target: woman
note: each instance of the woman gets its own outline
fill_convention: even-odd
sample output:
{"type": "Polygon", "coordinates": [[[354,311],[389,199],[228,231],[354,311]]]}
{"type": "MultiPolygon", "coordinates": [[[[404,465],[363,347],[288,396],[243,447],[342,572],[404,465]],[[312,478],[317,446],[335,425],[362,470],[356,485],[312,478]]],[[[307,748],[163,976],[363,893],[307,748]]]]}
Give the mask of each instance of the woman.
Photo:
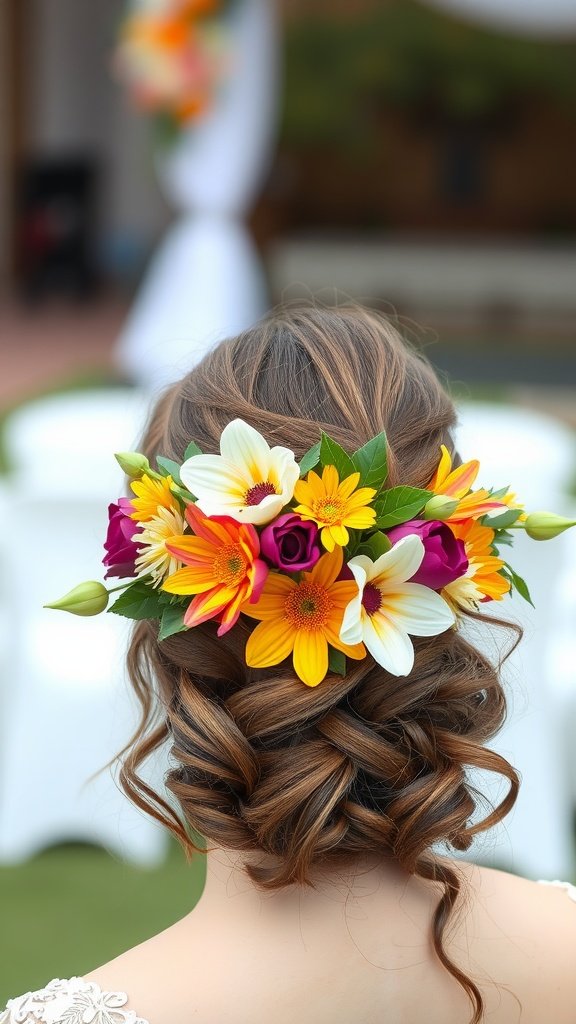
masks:
{"type": "Polygon", "coordinates": [[[489,630],[503,625],[486,613],[485,602],[501,599],[512,584],[494,547],[479,558],[478,538],[495,536],[483,515],[523,528],[528,521],[510,494],[472,490],[474,463],[458,468],[451,434],[456,412],[429,365],[378,315],[355,309],[283,312],[220,346],[160,400],[143,442],[144,459],[123,460],[134,478],[131,503],[113,507],[105,561],[109,575],[136,577],[154,594],[177,595],[188,610],[159,640],[158,616],[151,614],[135,627],[127,664],[144,712],[140,732],[123,754],[121,779],[129,798],[167,825],[192,855],[189,825],[207,840],[208,881],[195,910],[163,932],[80,978],[53,981],[45,989],[11,1000],[0,1024],[117,1022],[255,1024],[386,1022],[390,1024],[575,1023],[576,889],[567,883],[544,885],[437,853],[439,843],[464,852],[475,834],[500,821],[514,804],[519,782],[513,767],[484,745],[502,725],[507,705],[495,667],[461,635],[457,625],[466,615],[485,620],[489,630]],[[242,509],[218,503],[214,495],[225,437],[250,476],[242,509]],[[471,822],[476,803],[464,769],[470,765],[502,774],[509,793],[487,818],[471,822]],[[167,738],[173,755],[166,786],[180,804],[181,816],[139,779],[138,766],[167,738]],[[343,463],[379,434],[387,469],[357,459],[369,487],[353,472],[329,494],[326,452],[343,463]],[[410,487],[417,512],[392,525],[385,488],[410,487]],[[253,441],[260,452],[283,461],[281,473],[259,476],[248,448],[253,441]],[[372,567],[400,563],[408,558],[393,594],[372,567]],[[197,572],[214,572],[223,550],[228,559],[226,583],[197,582],[197,572]],[[213,554],[217,522],[239,531],[213,554]],[[241,528],[248,569],[237,570],[241,528]],[[183,462],[178,484],[165,473],[183,462]],[[272,611],[281,607],[283,617],[271,628],[272,611]],[[337,629],[321,625],[338,612],[337,629]]]}

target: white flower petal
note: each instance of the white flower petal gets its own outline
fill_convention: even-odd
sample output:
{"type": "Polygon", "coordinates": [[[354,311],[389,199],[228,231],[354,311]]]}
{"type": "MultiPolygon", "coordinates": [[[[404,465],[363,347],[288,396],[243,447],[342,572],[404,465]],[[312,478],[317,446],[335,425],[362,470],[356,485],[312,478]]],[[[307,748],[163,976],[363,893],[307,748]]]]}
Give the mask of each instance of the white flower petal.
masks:
{"type": "Polygon", "coordinates": [[[227,424],[222,433],[220,440],[220,446],[221,456],[236,467],[240,473],[250,481],[250,485],[267,480],[270,463],[271,450],[264,437],[254,428],[241,419],[237,418],[227,424]]]}
{"type": "Polygon", "coordinates": [[[348,562],[347,564],[352,572],[359,587],[363,589],[365,583],[370,581],[372,569],[374,564],[370,558],[364,555],[357,555],[348,562]],[[361,569],[361,573],[357,573],[357,569],[361,569]]]}
{"type": "Polygon", "coordinates": [[[268,523],[278,515],[286,503],[282,495],[272,494],[264,497],[261,502],[255,505],[250,505],[236,506],[232,511],[229,509],[226,514],[230,515],[239,522],[250,523],[257,525],[263,525],[268,523]]]}
{"type": "Polygon", "coordinates": [[[199,499],[208,499],[212,503],[218,503],[222,500],[228,503],[231,498],[236,503],[243,503],[246,492],[251,485],[251,480],[247,479],[237,467],[220,456],[203,454],[194,456],[184,462],[180,470],[180,477],[185,487],[199,499]]]}
{"type": "Polygon", "coordinates": [[[276,446],[270,450],[270,461],[268,475],[268,480],[276,485],[283,499],[283,504],[287,504],[293,497],[295,485],[300,475],[299,467],[291,450],[280,446],[276,446]]]}
{"type": "Polygon", "coordinates": [[[425,554],[425,548],[420,538],[414,534],[401,538],[393,547],[378,558],[373,564],[372,571],[367,580],[379,588],[383,589],[390,583],[402,583],[414,576],[420,566],[425,554]]]}
{"type": "Polygon", "coordinates": [[[373,616],[365,615],[363,626],[363,638],[365,645],[377,663],[394,675],[399,676],[408,675],[412,669],[414,661],[414,650],[408,635],[377,611],[373,616]]]}
{"type": "Polygon", "coordinates": [[[382,602],[379,613],[392,620],[399,628],[412,635],[423,636],[434,636],[443,632],[454,624],[455,616],[446,601],[430,588],[419,584],[405,583],[396,585],[393,589],[382,593],[382,602]]]}
{"type": "Polygon", "coordinates": [[[358,587],[358,594],[349,602],[345,610],[339,635],[341,642],[351,645],[362,642],[363,626],[362,622],[364,615],[362,605],[362,599],[366,576],[365,570],[361,565],[357,564],[363,556],[359,556],[348,564],[353,574],[358,587]]]}

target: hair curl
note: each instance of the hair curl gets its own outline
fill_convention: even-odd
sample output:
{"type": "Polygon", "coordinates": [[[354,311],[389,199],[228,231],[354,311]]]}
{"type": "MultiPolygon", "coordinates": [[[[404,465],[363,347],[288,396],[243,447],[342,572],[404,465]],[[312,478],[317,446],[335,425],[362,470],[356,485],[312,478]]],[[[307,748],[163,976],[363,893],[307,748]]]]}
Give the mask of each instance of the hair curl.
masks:
{"type": "MultiPolygon", "coordinates": [[[[484,745],[505,722],[506,702],[496,667],[455,629],[432,638],[414,637],[415,663],[409,677],[394,677],[367,656],[344,676],[330,675],[314,690],[301,685],[288,663],[266,670],[249,669],[243,657],[249,626],[241,619],[232,631],[219,639],[212,621],[158,643],[156,622],[137,623],[128,655],[129,674],[141,706],[141,724],[121,754],[120,782],[130,799],[170,829],[190,856],[201,849],[190,838],[189,827],[216,845],[243,851],[256,850],[275,855],[276,867],[248,864],[245,869],[256,885],[271,891],[291,884],[312,885],[312,868],[352,865],[362,856],[391,856],[410,874],[442,883],[444,891],[433,916],[433,945],[441,962],[467,992],[474,1009],[472,1024],[482,1020],[483,1000],[477,985],[449,959],[443,944],[444,931],[461,889],[459,875],[430,849],[439,842],[467,851],[474,835],[499,822],[512,809],[519,787],[519,776],[505,759],[484,745]],[[470,823],[480,794],[470,783],[465,770],[469,766],[501,774],[510,782],[507,795],[483,820],[470,823]],[[176,764],[166,776],[166,786],[180,804],[182,816],[141,778],[137,769],[168,738],[176,764]]],[[[180,461],[191,439],[207,452],[217,453],[223,427],[239,416],[262,432],[269,443],[289,446],[299,459],[324,430],[350,451],[385,429],[389,444],[389,483],[425,487],[436,469],[442,442],[453,451],[454,406],[425,358],[402,340],[395,328],[377,314],[354,308],[331,310],[301,308],[277,313],[238,337],[222,343],[160,399],[144,439],[143,450],[152,462],[158,453],[180,461]]],[[[471,617],[494,626],[510,626],[484,614],[471,617]]]]}

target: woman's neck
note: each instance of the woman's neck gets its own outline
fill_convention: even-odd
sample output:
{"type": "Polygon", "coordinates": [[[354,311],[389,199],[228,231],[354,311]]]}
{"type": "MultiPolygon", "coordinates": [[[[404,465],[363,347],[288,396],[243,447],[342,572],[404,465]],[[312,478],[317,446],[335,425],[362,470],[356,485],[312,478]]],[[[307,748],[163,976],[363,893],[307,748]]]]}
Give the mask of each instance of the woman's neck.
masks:
{"type": "Polygon", "coordinates": [[[359,858],[354,866],[343,869],[314,869],[312,873],[313,886],[296,884],[273,890],[261,890],[245,871],[245,864],[274,866],[277,860],[266,854],[232,850],[224,848],[208,848],[206,882],[201,902],[206,909],[210,906],[231,914],[245,914],[253,911],[259,916],[266,913],[289,914],[296,909],[300,914],[304,906],[329,913],[341,912],[342,908],[350,909],[351,904],[361,903],[364,898],[378,893],[385,898],[387,893],[396,899],[412,881],[411,877],[391,859],[359,858]]]}

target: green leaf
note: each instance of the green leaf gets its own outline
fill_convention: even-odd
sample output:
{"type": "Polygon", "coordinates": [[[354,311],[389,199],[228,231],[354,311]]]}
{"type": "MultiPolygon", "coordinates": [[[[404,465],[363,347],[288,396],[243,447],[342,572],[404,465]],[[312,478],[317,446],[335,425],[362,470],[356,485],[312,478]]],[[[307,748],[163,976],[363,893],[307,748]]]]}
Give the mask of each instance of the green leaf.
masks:
{"type": "Polygon", "coordinates": [[[490,490],[490,497],[493,499],[498,500],[504,497],[508,493],[510,489],[510,485],[499,488],[498,490],[490,490]]]}
{"type": "Polygon", "coordinates": [[[175,482],[179,484],[181,483],[180,472],[180,466],[174,461],[162,456],[156,456],[156,462],[164,476],[170,475],[175,482]]]}
{"type": "Polygon", "coordinates": [[[126,588],[108,610],[116,614],[137,620],[151,618],[159,618],[163,612],[162,594],[155,590],[141,580],[137,580],[135,583],[126,588]]]}
{"type": "Polygon", "coordinates": [[[522,513],[523,509],[510,509],[506,508],[503,512],[496,514],[497,513],[481,516],[481,524],[496,530],[505,529],[517,521],[522,513]]]}
{"type": "Polygon", "coordinates": [[[185,451],[184,456],[184,461],[196,455],[203,454],[203,453],[199,446],[192,440],[188,445],[185,451]]]}
{"type": "Polygon", "coordinates": [[[505,563],[505,575],[509,578],[514,589],[529,603],[534,607],[535,607],[531,597],[529,589],[524,579],[516,573],[508,563],[505,563]]]}
{"type": "Polygon", "coordinates": [[[504,530],[500,530],[498,533],[493,545],[494,547],[499,546],[503,544],[511,546],[513,545],[515,539],[512,534],[509,533],[504,530]]]}
{"type": "Polygon", "coordinates": [[[176,605],[171,605],[165,608],[162,615],[158,637],[158,641],[161,641],[188,628],[183,621],[185,610],[180,604],[176,605]]]}
{"type": "Polygon", "coordinates": [[[300,477],[304,476],[311,470],[317,466],[320,460],[320,451],[321,443],[317,441],[305,454],[299,464],[300,472],[300,477]]]}
{"type": "Polygon", "coordinates": [[[359,548],[357,553],[367,555],[372,561],[376,561],[380,556],[390,550],[392,545],[388,537],[383,533],[379,531],[365,538],[359,548]]]}
{"type": "Polygon", "coordinates": [[[344,653],[334,648],[329,645],[328,652],[329,650],[329,671],[336,674],[343,676],[346,674],[346,658],[344,653]]]}
{"type": "Polygon", "coordinates": [[[348,560],[356,554],[359,542],[363,531],[356,529],[348,528],[349,538],[347,545],[345,547],[345,557],[344,561],[348,560]]]}
{"type": "Polygon", "coordinates": [[[197,500],[195,496],[183,486],[176,484],[171,488],[172,493],[176,495],[184,504],[192,503],[196,503],[197,500]]]}
{"type": "Polygon", "coordinates": [[[322,432],[320,447],[320,461],[323,467],[327,465],[334,465],[339,475],[340,481],[356,472],[355,466],[350,456],[342,449],[340,445],[326,434],[322,432]]]}
{"type": "Polygon", "coordinates": [[[385,432],[381,432],[354,453],[352,459],[356,471],[360,472],[359,486],[367,486],[380,490],[386,481],[388,473],[387,466],[387,440],[385,432]]]}
{"type": "Polygon", "coordinates": [[[387,529],[405,522],[418,515],[423,509],[430,496],[430,492],[424,489],[401,486],[384,491],[374,503],[377,514],[376,526],[382,529],[387,529]]]}

